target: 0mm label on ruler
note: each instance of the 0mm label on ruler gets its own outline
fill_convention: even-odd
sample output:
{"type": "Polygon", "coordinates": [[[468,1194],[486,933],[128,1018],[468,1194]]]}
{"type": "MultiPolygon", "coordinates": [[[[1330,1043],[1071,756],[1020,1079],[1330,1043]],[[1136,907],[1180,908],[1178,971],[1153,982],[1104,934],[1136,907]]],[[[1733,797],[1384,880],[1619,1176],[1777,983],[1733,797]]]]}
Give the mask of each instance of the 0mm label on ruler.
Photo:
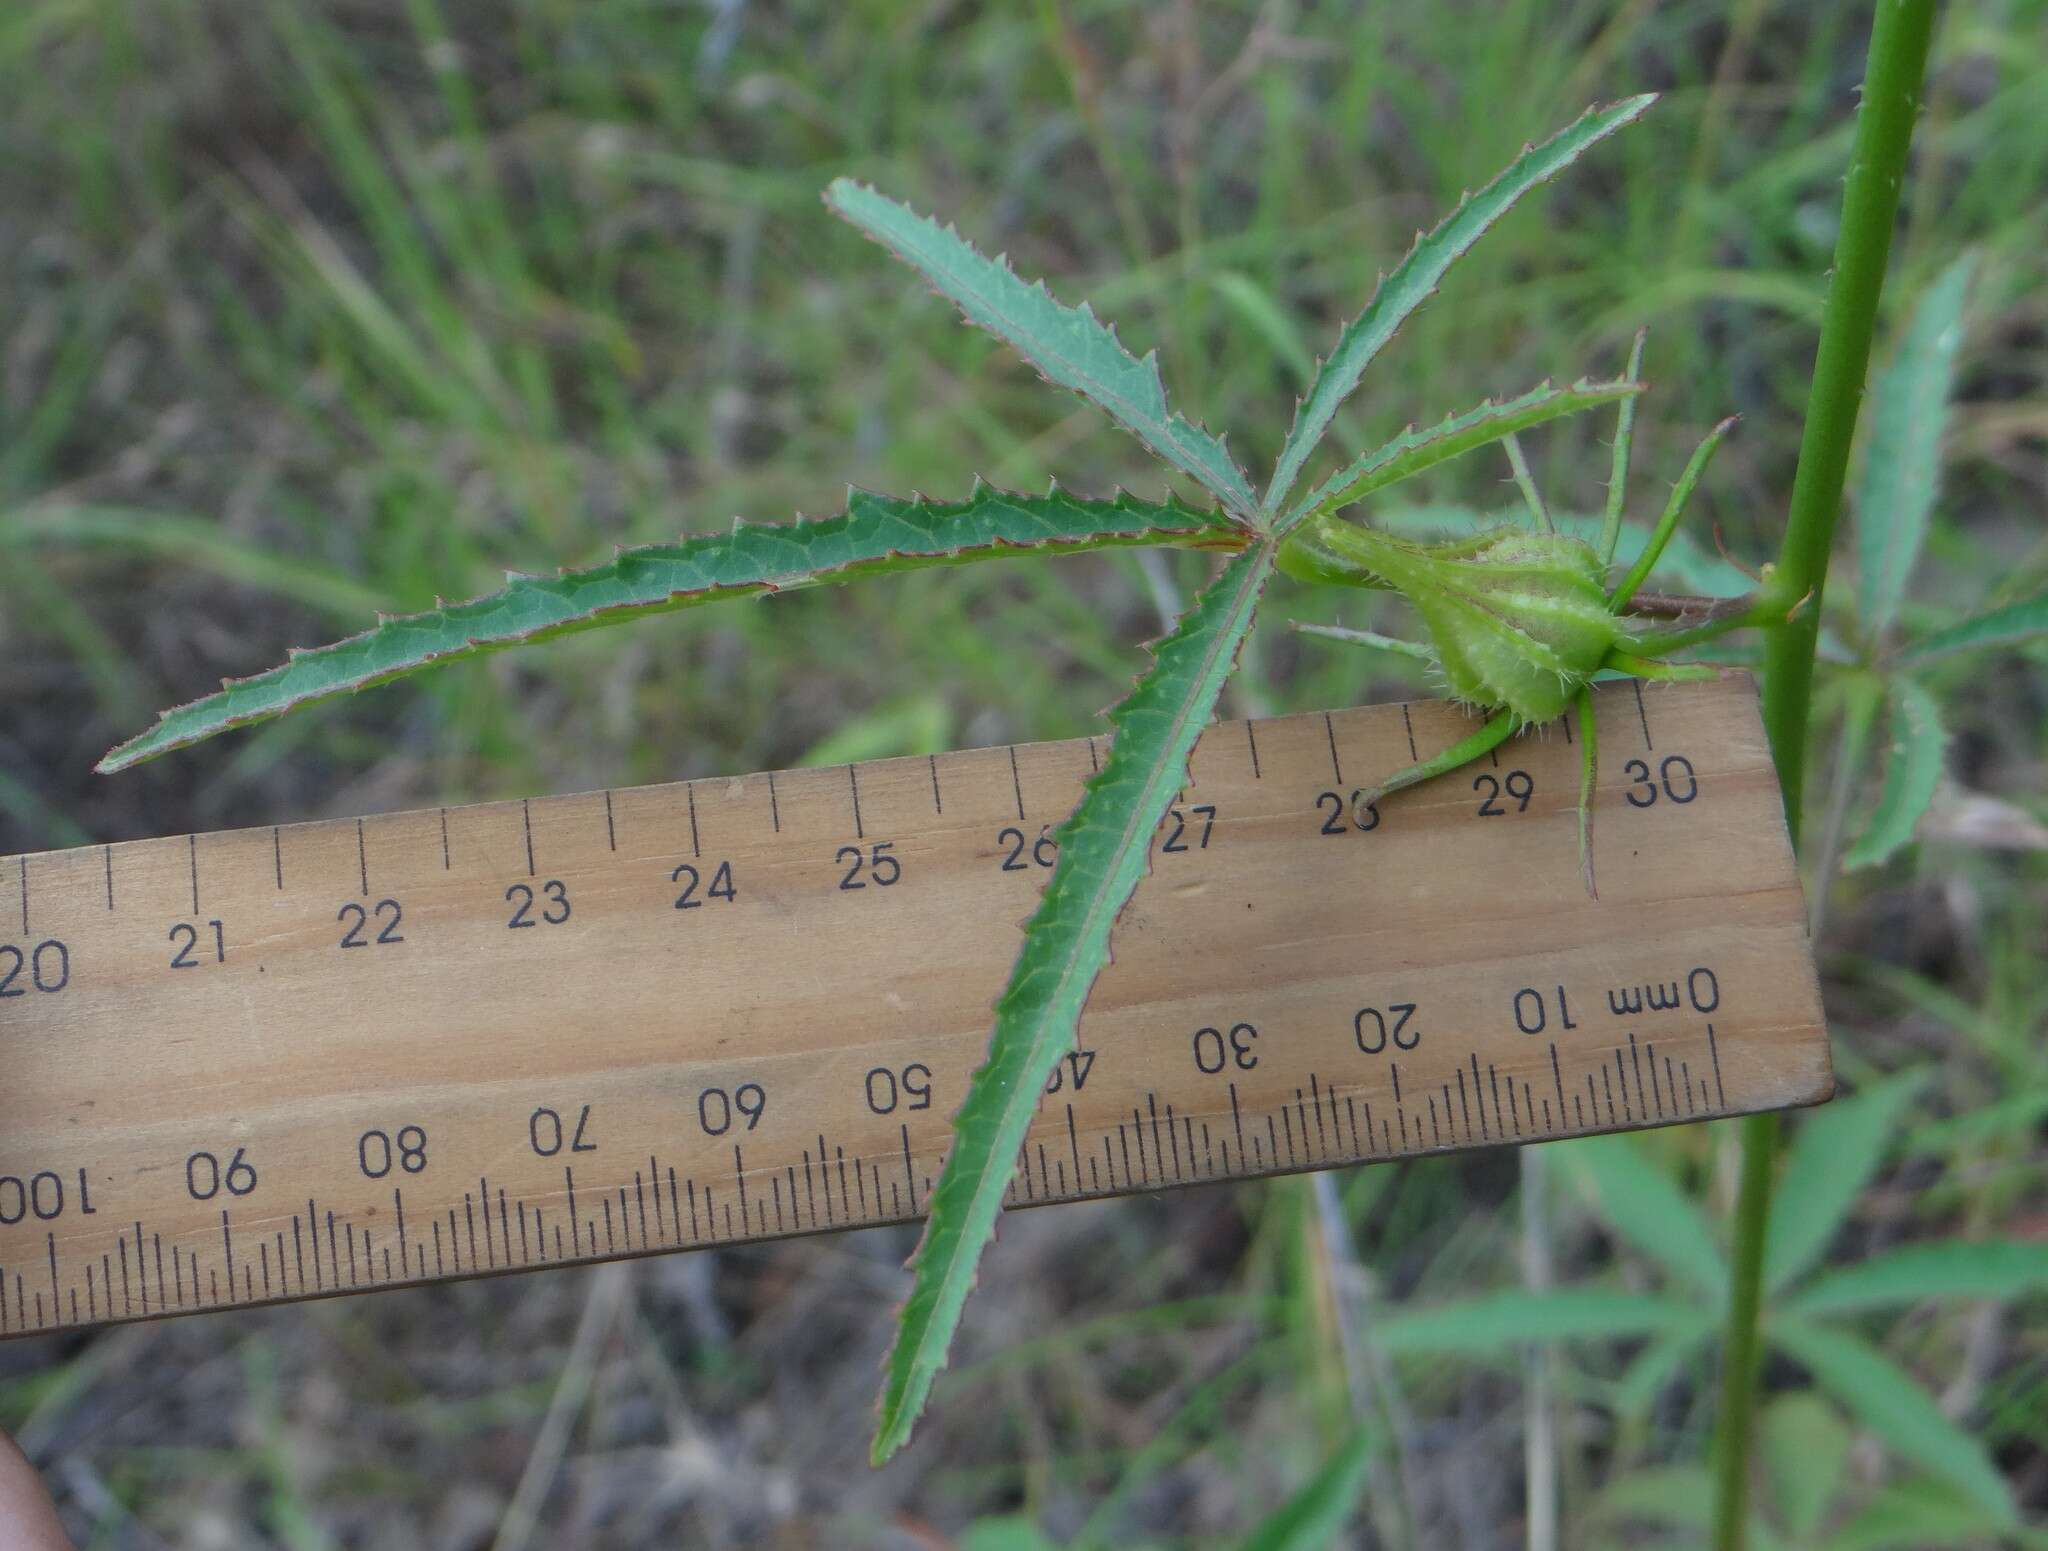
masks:
{"type": "MultiPolygon", "coordinates": [[[[0,1333],[12,1334],[908,1219],[922,1214],[1026,918],[1056,854],[1049,832],[1073,806],[1103,746],[1083,740],[85,848],[0,861],[10,899],[0,955],[0,1333]]],[[[1463,713],[1435,702],[1213,725],[1202,738],[1070,1052],[1052,1078],[1010,1188],[1019,1206],[1726,1115],[1824,1099],[1832,1081],[1799,891],[1751,684],[1738,678],[1706,685],[1602,688],[1596,902],[1579,882],[1575,728],[1523,736],[1477,764],[1384,801],[1362,829],[1351,811],[1357,789],[1468,731],[1463,713]]]]}

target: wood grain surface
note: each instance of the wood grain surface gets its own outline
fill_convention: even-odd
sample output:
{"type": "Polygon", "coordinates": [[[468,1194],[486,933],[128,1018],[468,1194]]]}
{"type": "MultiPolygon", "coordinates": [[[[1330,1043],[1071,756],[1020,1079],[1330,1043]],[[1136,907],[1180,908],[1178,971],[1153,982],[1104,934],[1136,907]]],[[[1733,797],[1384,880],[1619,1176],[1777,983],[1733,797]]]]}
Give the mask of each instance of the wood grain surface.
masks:
{"type": "MultiPolygon", "coordinates": [[[[1102,746],[1081,740],[94,847],[0,859],[0,1334],[10,1334],[894,1221],[920,1216],[1052,845],[1102,746]]],[[[1462,711],[1431,702],[1216,724],[1205,733],[1070,1054],[1053,1081],[1011,1187],[1019,1206],[1707,1118],[1823,1100],[1833,1085],[1803,912],[1751,682],[1601,689],[1596,902],[1577,866],[1577,726],[1528,733],[1473,766],[1385,801],[1368,832],[1349,817],[1354,790],[1469,729],[1462,711]]]]}

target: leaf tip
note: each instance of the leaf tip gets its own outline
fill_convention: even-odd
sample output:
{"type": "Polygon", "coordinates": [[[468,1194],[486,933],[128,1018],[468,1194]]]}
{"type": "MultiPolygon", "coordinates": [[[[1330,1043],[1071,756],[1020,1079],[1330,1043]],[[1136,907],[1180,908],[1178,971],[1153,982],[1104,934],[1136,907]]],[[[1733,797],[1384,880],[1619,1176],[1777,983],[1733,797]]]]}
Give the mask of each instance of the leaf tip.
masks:
{"type": "Polygon", "coordinates": [[[870,1468],[882,1469],[909,1440],[910,1426],[896,1415],[891,1414],[885,1402],[885,1408],[877,1423],[869,1454],[870,1468]]]}
{"type": "Polygon", "coordinates": [[[841,214],[847,214],[848,201],[863,194],[875,194],[873,187],[849,176],[841,175],[830,180],[821,192],[821,198],[828,207],[841,214]]]}

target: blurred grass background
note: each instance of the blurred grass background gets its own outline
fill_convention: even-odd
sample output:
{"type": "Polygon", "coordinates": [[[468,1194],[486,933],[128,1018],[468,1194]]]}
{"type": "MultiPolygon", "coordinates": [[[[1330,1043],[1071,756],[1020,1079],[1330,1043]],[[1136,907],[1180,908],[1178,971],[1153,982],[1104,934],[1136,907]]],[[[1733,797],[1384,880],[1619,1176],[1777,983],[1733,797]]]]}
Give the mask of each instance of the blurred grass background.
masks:
{"type": "MultiPolygon", "coordinates": [[[[469,0],[15,0],[0,31],[0,851],[1085,732],[1204,562],[1127,556],[937,573],[678,617],[452,669],[104,781],[91,763],[156,709],[394,611],[686,531],[836,508],[846,484],[954,495],[970,481],[1157,492],[1159,475],[1132,443],[976,334],[816,201],[846,171],[932,210],[1159,350],[1178,401],[1265,468],[1318,354],[1419,227],[1589,102],[1655,88],[1668,100],[1484,242],[1388,353],[1337,434],[1346,447],[1539,378],[1616,370],[1639,323],[1652,327],[1634,506],[1652,505],[1707,425],[1740,411],[1691,528],[1752,562],[1773,552],[1791,474],[1867,23],[1864,7],[1773,3],[1227,4],[469,0]]],[[[880,1476],[859,1464],[906,1236],[883,1232],[0,1347],[0,1415],[47,1470],[83,1546],[949,1545],[1017,1513],[1063,1544],[1208,1545],[1255,1524],[1324,1457],[1347,1409],[1332,1306],[1369,1284],[1375,1317],[1516,1284],[1524,1234],[1515,1158],[1492,1154],[1347,1175],[1334,1213],[1305,1186],[1250,1187],[1010,1218],[924,1440],[880,1476]]],[[[2048,662],[2038,649],[1937,681],[1951,730],[1946,839],[1831,889],[1821,948],[1840,1065],[1850,1083],[1922,1073],[1833,1257],[1949,1234],[2048,1237],[2047,872],[2024,824],[2040,812],[2048,662]]],[[[1960,0],[1944,9],[1885,333],[1944,264],[1980,249],[1937,518],[1916,593],[1930,609],[2048,574],[2048,7],[2036,0],[1960,0]]],[[[1694,1544],[1676,1509],[1709,1424],[1710,1348],[1643,1376],[1638,1342],[1579,1340],[1555,1358],[1565,1544],[1694,1544]]],[[[1507,1546],[1523,1536],[1521,1359],[1388,1360],[1403,1436],[1361,1522],[1375,1545],[1507,1546]]],[[[1864,1329],[1975,1437],[2035,1519],[2048,1507],[2048,1340],[2032,1302],[1921,1305],[1864,1329]]],[[[1779,1523],[1786,1544],[2009,1544],[2029,1531],[1965,1524],[1953,1538],[1869,1538],[1925,1483],[1778,1359],[1768,1373],[1794,1454],[1854,1437],[1811,1524],[1779,1523]]],[[[1416,688],[1284,630],[1285,608],[1251,645],[1230,715],[1340,704],[1416,688]]],[[[1560,1279],[1634,1288],[1657,1275],[1568,1178],[1538,1216],[1560,1279]]],[[[1607,464],[1590,416],[1531,447],[1553,506],[1593,509],[1607,464]]],[[[1635,1144],[1719,1220],[1730,1184],[1724,1139],[1690,1129],[1635,1144]]],[[[1434,479],[1430,497],[1506,509],[1506,467],[1480,457],[1434,479]]]]}

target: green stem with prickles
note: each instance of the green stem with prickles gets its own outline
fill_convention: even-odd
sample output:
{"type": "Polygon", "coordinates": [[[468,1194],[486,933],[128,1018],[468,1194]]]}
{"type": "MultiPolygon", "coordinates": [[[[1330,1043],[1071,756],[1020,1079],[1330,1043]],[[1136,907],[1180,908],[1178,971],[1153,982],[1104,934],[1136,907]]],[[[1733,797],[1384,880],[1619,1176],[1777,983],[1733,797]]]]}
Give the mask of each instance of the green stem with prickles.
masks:
{"type": "MultiPolygon", "coordinates": [[[[1763,711],[1795,846],[1799,835],[1813,669],[1824,585],[1932,31],[1934,0],[1880,0],[1876,11],[1839,232],[1784,541],[1769,592],[1784,612],[1765,637],[1763,711]]],[[[1716,1490],[1712,1544],[1716,1551],[1741,1551],[1747,1540],[1748,1479],[1755,1422],[1763,1256],[1779,1127],[1774,1114],[1742,1121],[1742,1169],[1737,1205],[1715,1465],[1716,1490]]]]}

